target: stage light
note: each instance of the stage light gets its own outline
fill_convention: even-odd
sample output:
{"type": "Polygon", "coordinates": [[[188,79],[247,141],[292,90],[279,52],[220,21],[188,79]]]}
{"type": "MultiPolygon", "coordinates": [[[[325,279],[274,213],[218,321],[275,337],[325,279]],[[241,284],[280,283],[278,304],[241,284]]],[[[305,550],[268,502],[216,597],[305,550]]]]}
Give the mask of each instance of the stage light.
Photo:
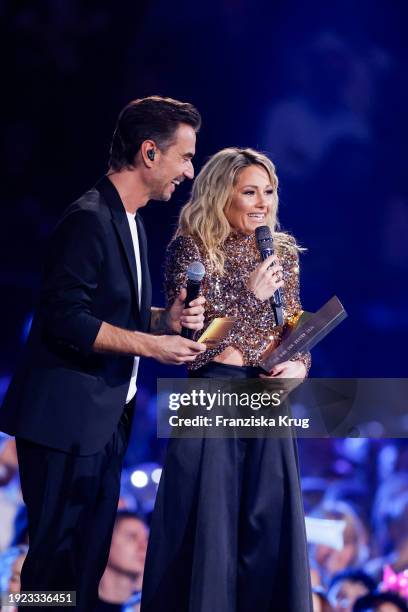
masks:
{"type": "Polygon", "coordinates": [[[162,469],[161,468],[157,468],[153,470],[151,474],[151,479],[155,484],[159,484],[160,479],[162,471],[162,469]]]}
{"type": "Polygon", "coordinates": [[[28,337],[29,333],[30,332],[33,319],[33,315],[31,313],[26,319],[24,322],[21,334],[21,339],[22,343],[25,343],[28,337]]]}
{"type": "Polygon", "coordinates": [[[144,488],[148,483],[148,477],[144,471],[141,470],[137,470],[132,473],[131,477],[131,481],[134,487],[139,488],[144,488]]]}

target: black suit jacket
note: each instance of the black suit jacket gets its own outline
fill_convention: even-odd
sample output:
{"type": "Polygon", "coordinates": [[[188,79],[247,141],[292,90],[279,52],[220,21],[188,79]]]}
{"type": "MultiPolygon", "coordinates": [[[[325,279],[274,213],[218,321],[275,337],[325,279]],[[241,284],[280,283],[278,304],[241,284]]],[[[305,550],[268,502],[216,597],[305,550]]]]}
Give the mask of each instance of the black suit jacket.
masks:
{"type": "Polygon", "coordinates": [[[60,450],[81,455],[93,454],[103,448],[114,432],[124,407],[133,365],[133,356],[98,354],[91,351],[102,321],[123,328],[148,332],[150,324],[151,285],[148,267],[146,236],[140,216],[136,215],[141,258],[142,278],[141,308],[138,307],[137,274],[133,245],[127,215],[115,187],[105,176],[100,182],[66,210],[52,235],[46,260],[39,305],[35,315],[21,364],[9,387],[0,414],[0,429],[10,434],[60,450]]]}

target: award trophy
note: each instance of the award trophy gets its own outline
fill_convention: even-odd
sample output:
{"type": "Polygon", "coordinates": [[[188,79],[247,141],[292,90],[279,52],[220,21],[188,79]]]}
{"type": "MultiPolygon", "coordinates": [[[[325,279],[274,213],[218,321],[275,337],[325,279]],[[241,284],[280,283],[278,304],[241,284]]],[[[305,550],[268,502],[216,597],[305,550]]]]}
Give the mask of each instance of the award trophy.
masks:
{"type": "Polygon", "coordinates": [[[205,343],[209,349],[215,348],[228,334],[232,328],[237,319],[233,317],[220,317],[214,319],[208,327],[202,334],[197,341],[201,343],[205,343]]]}
{"type": "Polygon", "coordinates": [[[289,322],[288,329],[284,335],[282,340],[278,346],[273,342],[267,347],[262,356],[260,365],[268,374],[276,364],[286,361],[290,359],[299,352],[304,352],[308,351],[312,348],[346,318],[347,314],[343,306],[337,297],[333,296],[330,300],[315,313],[303,312],[298,317],[293,323],[289,322]]]}

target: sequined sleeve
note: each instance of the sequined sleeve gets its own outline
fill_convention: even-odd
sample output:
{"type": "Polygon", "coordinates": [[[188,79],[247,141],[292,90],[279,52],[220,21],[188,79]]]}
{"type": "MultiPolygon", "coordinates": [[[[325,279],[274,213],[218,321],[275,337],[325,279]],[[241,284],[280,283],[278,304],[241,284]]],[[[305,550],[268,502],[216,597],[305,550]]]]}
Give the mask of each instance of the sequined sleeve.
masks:
{"type": "Polygon", "coordinates": [[[190,263],[202,260],[198,247],[193,238],[189,236],[179,236],[172,241],[167,248],[166,252],[165,261],[164,287],[166,302],[166,306],[171,306],[181,289],[187,285],[187,269],[190,263]]]}
{"type": "MultiPolygon", "coordinates": [[[[289,313],[298,313],[302,311],[302,307],[300,299],[300,289],[299,274],[300,270],[299,265],[299,258],[297,250],[290,248],[292,249],[285,249],[285,253],[282,260],[284,278],[286,286],[285,291],[285,295],[287,303],[286,308],[289,313]]],[[[294,361],[302,361],[306,368],[306,374],[307,376],[311,365],[311,356],[310,352],[298,352],[289,360],[294,361]]],[[[294,239],[290,236],[290,240],[294,243],[294,239]]]]}

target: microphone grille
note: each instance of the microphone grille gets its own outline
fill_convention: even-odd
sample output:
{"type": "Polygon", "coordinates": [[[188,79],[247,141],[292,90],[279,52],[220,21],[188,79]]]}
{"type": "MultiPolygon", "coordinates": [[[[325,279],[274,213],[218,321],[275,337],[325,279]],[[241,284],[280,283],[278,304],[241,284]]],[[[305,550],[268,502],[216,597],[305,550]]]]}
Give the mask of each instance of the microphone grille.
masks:
{"type": "Polygon", "coordinates": [[[259,248],[273,248],[273,243],[271,231],[269,226],[261,226],[256,228],[255,232],[256,236],[256,240],[259,248]]]}
{"type": "Polygon", "coordinates": [[[201,282],[205,274],[205,268],[203,264],[199,261],[196,261],[189,264],[187,271],[187,275],[188,279],[192,281],[201,282]]]}

